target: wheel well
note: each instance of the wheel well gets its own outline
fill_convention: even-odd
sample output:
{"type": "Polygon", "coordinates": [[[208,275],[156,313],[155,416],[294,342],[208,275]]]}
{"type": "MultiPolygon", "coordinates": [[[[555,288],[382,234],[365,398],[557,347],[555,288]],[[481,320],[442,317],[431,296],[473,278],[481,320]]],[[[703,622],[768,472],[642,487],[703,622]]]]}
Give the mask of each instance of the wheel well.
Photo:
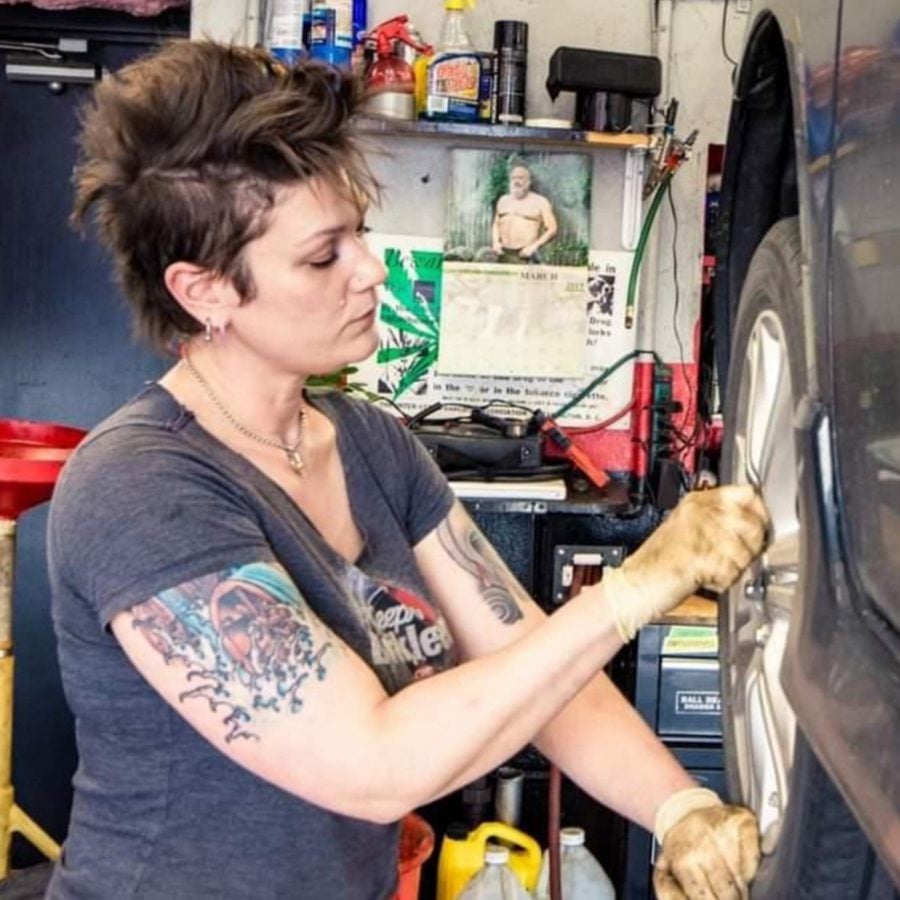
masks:
{"type": "Polygon", "coordinates": [[[785,43],[779,23],[773,13],[765,12],[755,23],[746,46],[736,85],[726,146],[716,243],[717,266],[714,293],[716,356],[720,390],[723,396],[727,381],[731,336],[737,304],[752,255],[774,222],[798,214],[797,166],[791,82],[785,43]]]}

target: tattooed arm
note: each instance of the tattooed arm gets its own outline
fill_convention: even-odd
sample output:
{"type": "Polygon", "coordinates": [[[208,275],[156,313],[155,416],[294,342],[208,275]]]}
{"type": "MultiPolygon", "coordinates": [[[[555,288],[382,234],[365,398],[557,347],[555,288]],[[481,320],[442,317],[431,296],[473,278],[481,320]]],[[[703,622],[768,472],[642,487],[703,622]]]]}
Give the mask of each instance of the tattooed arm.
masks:
{"type": "MultiPolygon", "coordinates": [[[[571,603],[546,625],[503,649],[418,682],[389,698],[368,666],[314,615],[284,570],[276,564],[259,562],[199,578],[165,591],[115,616],[111,629],[135,666],[166,701],[223,754],[275,785],[333,811],[386,823],[472,779],[473,760],[479,775],[500,764],[552,717],[611,655],[620,642],[610,617],[594,608],[596,598],[571,603]]],[[[496,613],[515,623],[524,619],[519,600],[508,593],[501,571],[469,539],[464,574],[468,591],[475,582],[494,606],[489,619],[497,623],[496,613]]]]}
{"type": "MultiPolygon", "coordinates": [[[[656,808],[671,792],[695,784],[601,669],[587,685],[554,717],[550,709],[557,701],[551,692],[538,698],[516,725],[516,735],[525,721],[532,729],[509,756],[530,739],[593,798],[651,829],[656,808]]],[[[473,659],[494,653],[517,642],[547,621],[548,615],[533,601],[459,503],[436,531],[417,547],[418,562],[466,658],[473,659]]],[[[578,598],[594,604],[595,615],[602,615],[603,602],[596,585],[582,590],[578,598]]],[[[474,760],[462,783],[481,775],[494,748],[487,747],[482,758],[474,760]]],[[[499,684],[495,682],[486,686],[490,690],[516,692],[517,683],[499,684]]],[[[534,654],[530,663],[535,670],[544,668],[544,659],[534,654]]],[[[505,734],[498,728],[497,743],[508,747],[505,734]]],[[[577,667],[581,661],[573,653],[572,666],[577,667]]]]}

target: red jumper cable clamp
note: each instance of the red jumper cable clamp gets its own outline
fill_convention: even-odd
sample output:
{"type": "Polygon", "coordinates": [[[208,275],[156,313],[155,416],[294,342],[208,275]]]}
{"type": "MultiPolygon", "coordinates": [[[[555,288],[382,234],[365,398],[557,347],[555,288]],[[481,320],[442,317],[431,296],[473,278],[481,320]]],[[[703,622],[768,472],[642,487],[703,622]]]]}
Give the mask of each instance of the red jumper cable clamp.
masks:
{"type": "Polygon", "coordinates": [[[604,488],[610,481],[610,477],[605,471],[594,464],[585,452],[576,446],[572,440],[556,422],[540,410],[536,410],[533,416],[533,421],[538,430],[542,434],[560,449],[565,457],[569,459],[599,488],[604,488]]]}

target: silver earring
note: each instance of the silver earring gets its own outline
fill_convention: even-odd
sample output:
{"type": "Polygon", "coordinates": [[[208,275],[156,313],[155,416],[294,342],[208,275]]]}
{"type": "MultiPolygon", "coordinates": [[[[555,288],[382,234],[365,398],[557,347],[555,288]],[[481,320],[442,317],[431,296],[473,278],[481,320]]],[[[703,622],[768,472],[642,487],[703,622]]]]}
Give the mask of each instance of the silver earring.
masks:
{"type": "Polygon", "coordinates": [[[213,328],[212,323],[210,318],[205,319],[204,341],[207,343],[211,343],[213,339],[213,328]]]}

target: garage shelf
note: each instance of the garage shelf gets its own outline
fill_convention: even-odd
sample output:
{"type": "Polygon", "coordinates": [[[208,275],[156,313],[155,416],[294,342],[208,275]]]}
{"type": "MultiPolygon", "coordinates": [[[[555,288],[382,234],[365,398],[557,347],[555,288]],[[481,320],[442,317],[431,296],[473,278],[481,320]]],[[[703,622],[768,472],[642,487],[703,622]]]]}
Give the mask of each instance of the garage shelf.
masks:
{"type": "Polygon", "coordinates": [[[653,145],[653,136],[645,134],[609,133],[570,129],[542,128],[493,124],[445,122],[422,120],[405,121],[401,120],[386,120],[363,116],[358,122],[360,130],[366,133],[390,136],[409,136],[444,139],[451,137],[488,140],[502,143],[546,145],[584,145],[623,150],[649,150],[653,145]]]}

